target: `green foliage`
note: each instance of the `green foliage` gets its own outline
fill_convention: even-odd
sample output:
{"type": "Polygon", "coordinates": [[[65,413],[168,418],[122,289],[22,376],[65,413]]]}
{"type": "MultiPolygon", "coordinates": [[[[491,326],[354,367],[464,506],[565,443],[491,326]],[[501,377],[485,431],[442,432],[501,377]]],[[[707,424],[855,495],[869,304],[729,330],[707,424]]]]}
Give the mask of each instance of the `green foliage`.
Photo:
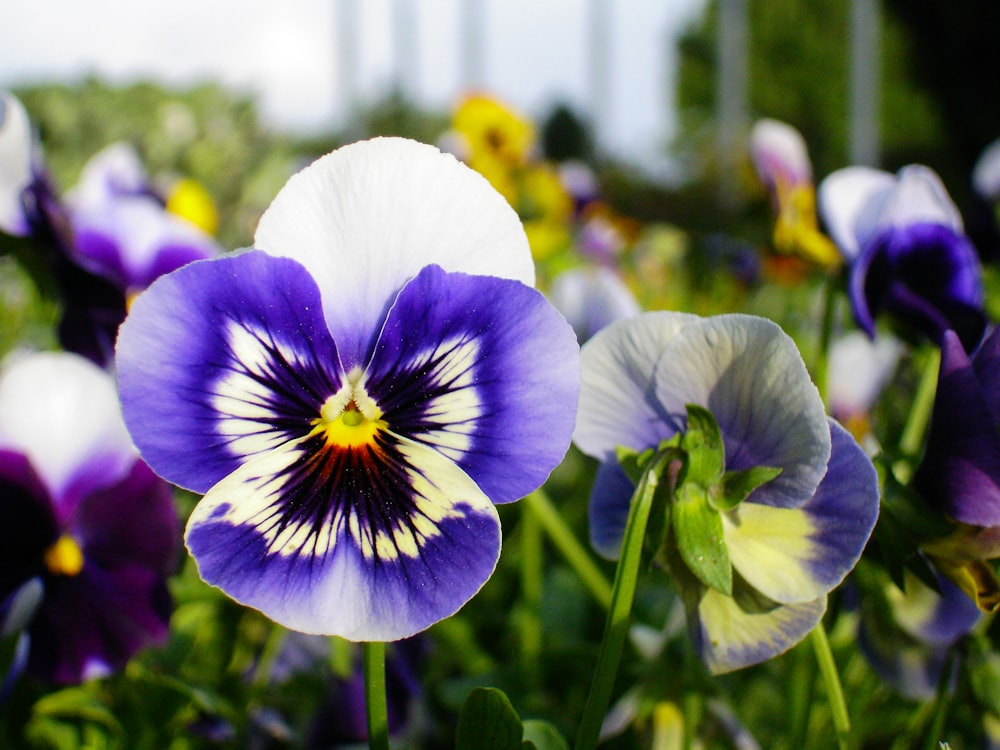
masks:
{"type": "MultiPolygon", "coordinates": [[[[800,130],[807,141],[816,174],[820,177],[847,164],[850,71],[849,2],[813,3],[797,0],[753,0],[747,15],[749,20],[748,80],[749,118],[770,117],[788,122],[800,130]]],[[[896,168],[919,154],[928,154],[947,140],[940,103],[914,78],[913,63],[922,53],[904,26],[889,12],[883,15],[880,37],[882,68],[879,106],[881,147],[887,167],[896,168]]],[[[679,125],[675,148],[702,174],[712,175],[716,102],[716,36],[719,3],[715,0],[680,39],[676,99],[679,125]]],[[[751,194],[757,189],[752,173],[743,173],[743,189],[751,194]]]]}

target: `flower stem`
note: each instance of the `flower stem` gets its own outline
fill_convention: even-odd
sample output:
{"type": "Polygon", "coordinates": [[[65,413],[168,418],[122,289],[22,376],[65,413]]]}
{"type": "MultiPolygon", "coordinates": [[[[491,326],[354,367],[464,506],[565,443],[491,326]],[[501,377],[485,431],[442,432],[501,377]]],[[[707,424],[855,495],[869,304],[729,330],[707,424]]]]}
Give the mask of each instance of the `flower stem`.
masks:
{"type": "Polygon", "coordinates": [[[526,677],[530,685],[537,685],[539,658],[541,654],[543,637],[540,616],[544,569],[542,542],[542,533],[537,515],[529,511],[521,516],[521,581],[523,610],[520,617],[521,643],[521,654],[526,677]]]}
{"type": "Polygon", "coordinates": [[[363,650],[363,662],[368,740],[370,750],[389,750],[387,706],[385,676],[385,644],[381,642],[364,642],[362,646],[363,650]]]}
{"type": "Polygon", "coordinates": [[[924,746],[925,750],[938,747],[938,739],[942,735],[950,704],[950,690],[957,653],[956,648],[952,647],[948,651],[941,668],[941,672],[937,683],[930,726],[926,732],[924,746]]]}
{"type": "Polygon", "coordinates": [[[901,462],[896,462],[893,467],[897,479],[905,484],[912,471],[911,466],[920,449],[929,423],[935,400],[940,359],[940,351],[936,348],[932,348],[927,352],[927,357],[909,413],[908,418],[900,438],[899,447],[901,455],[909,461],[904,467],[901,462]]]}
{"type": "Polygon", "coordinates": [[[850,721],[845,699],[834,659],[823,624],[821,622],[810,632],[810,637],[826,690],[839,747],[844,750],[850,747],[850,721]]]}
{"type": "Polygon", "coordinates": [[[576,738],[575,750],[593,750],[596,746],[610,700],[621,655],[629,626],[631,609],[636,587],[645,533],[661,469],[668,458],[661,454],[653,459],[643,475],[632,499],[620,557],[616,570],[602,642],[589,694],[576,738]]]}
{"type": "Polygon", "coordinates": [[[606,610],[610,608],[612,597],[612,587],[587,551],[578,540],[561,515],[544,492],[540,489],[533,492],[522,501],[539,522],[551,541],[566,561],[573,569],[594,599],[606,610]]]}
{"type": "Polygon", "coordinates": [[[825,404],[828,399],[828,367],[830,346],[833,334],[833,329],[836,319],[837,303],[838,277],[831,273],[827,277],[823,285],[823,312],[813,367],[813,377],[825,404]]]}

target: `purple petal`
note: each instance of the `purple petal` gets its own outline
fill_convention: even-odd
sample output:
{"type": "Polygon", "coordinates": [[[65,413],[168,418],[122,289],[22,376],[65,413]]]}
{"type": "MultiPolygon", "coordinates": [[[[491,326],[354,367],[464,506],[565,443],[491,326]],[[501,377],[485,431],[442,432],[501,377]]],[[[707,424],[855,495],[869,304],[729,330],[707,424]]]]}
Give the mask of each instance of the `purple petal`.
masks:
{"type": "Polygon", "coordinates": [[[602,462],[598,467],[590,495],[589,508],[589,527],[591,544],[598,553],[610,559],[617,559],[626,527],[632,496],[636,488],[617,461],[602,462]]]}
{"type": "Polygon", "coordinates": [[[515,501],[541,485],[569,448],[579,390],[579,351],[572,329],[539,292],[514,280],[447,272],[430,265],[403,288],[386,321],[367,372],[367,389],[382,411],[389,430],[436,448],[457,463],[495,503],[515,501]]]}
{"type": "Polygon", "coordinates": [[[253,456],[308,433],[326,398],[337,391],[342,377],[336,348],[325,326],[318,288],[305,269],[297,262],[256,252],[190,264],[160,279],[138,298],[120,332],[117,349],[119,385],[125,421],[146,462],[162,477],[197,492],[204,492],[253,456]]]}
{"type": "Polygon", "coordinates": [[[491,576],[500,551],[500,525],[495,506],[467,475],[435,449],[382,432],[372,444],[354,449],[324,443],[322,436],[270,452],[244,465],[217,485],[197,505],[189,520],[186,541],[204,579],[240,602],[256,608],[280,624],[301,632],[338,635],[350,640],[387,641],[407,637],[456,612],[491,576]]]}
{"type": "Polygon", "coordinates": [[[946,225],[922,223],[903,227],[887,226],[866,245],[851,271],[850,294],[854,312],[860,326],[870,334],[874,335],[874,318],[885,310],[916,326],[936,342],[949,327],[957,331],[968,349],[972,349],[982,336],[985,327],[984,292],[978,255],[965,235],[946,225]]]}
{"type": "Polygon", "coordinates": [[[137,460],[128,475],[116,485],[89,496],[81,506],[72,528],[73,534],[78,537],[87,559],[109,570],[133,563],[137,563],[166,577],[174,571],[180,545],[180,529],[169,485],[159,478],[141,461],[137,460]]]}
{"type": "Polygon", "coordinates": [[[42,557],[45,549],[57,539],[59,532],[54,507],[47,491],[25,455],[0,449],[0,503],[0,527],[12,531],[0,549],[0,599],[6,599],[26,581],[42,572],[42,557]]]}
{"type": "Polygon", "coordinates": [[[138,564],[106,569],[88,561],[81,573],[73,577],[53,577],[49,581],[45,600],[30,628],[31,643],[28,670],[37,677],[54,683],[69,684],[107,675],[123,667],[129,658],[141,648],[162,641],[167,634],[170,602],[164,577],[138,564]]]}
{"type": "Polygon", "coordinates": [[[914,479],[914,486],[939,509],[956,520],[973,525],[986,527],[1000,524],[1000,436],[975,372],[956,333],[949,331],[944,335],[938,387],[924,457],[914,479]]]}
{"type": "Polygon", "coordinates": [[[81,266],[126,290],[143,289],[160,276],[190,262],[215,256],[220,251],[211,238],[186,221],[167,212],[159,202],[146,196],[127,196],[113,198],[97,209],[76,213],[73,218],[74,232],[73,256],[81,266]]]}
{"type": "Polygon", "coordinates": [[[990,412],[995,423],[1000,424],[1000,328],[993,328],[972,356],[972,365],[981,388],[986,405],[990,412]]]}
{"type": "Polygon", "coordinates": [[[879,512],[879,490],[877,473],[871,461],[851,435],[832,419],[830,425],[832,444],[831,456],[827,472],[816,493],[801,509],[807,513],[815,529],[809,541],[818,550],[811,565],[813,576],[830,590],[839,585],[858,561],[874,528],[879,512]]]}
{"type": "Polygon", "coordinates": [[[786,604],[806,602],[824,596],[842,581],[858,561],[874,527],[879,507],[879,493],[876,472],[871,462],[847,431],[831,420],[832,453],[827,472],[812,498],[798,508],[772,507],[748,500],[723,515],[726,540],[733,566],[752,587],[774,601],[786,604]]]}

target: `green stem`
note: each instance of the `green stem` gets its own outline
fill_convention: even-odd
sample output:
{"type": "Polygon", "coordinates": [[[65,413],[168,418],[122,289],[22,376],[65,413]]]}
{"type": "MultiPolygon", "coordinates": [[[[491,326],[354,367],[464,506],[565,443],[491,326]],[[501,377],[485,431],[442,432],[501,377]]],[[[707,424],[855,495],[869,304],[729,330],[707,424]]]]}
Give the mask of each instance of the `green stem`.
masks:
{"type": "Polygon", "coordinates": [[[283,626],[273,625],[263,647],[253,676],[252,683],[254,687],[264,687],[270,679],[275,661],[289,633],[283,626]]]}
{"type": "Polygon", "coordinates": [[[949,649],[946,657],[942,666],[942,670],[937,682],[931,723],[925,735],[924,750],[932,750],[938,747],[938,738],[942,735],[950,703],[950,686],[956,654],[955,647],[949,649]]]}
{"type": "Polygon", "coordinates": [[[900,454],[908,461],[905,465],[897,461],[893,468],[897,479],[901,482],[907,482],[911,473],[911,467],[921,448],[934,405],[940,361],[940,350],[931,347],[927,353],[927,358],[899,443],[900,454]]]}
{"type": "Polygon", "coordinates": [[[810,713],[814,695],[816,682],[815,677],[814,659],[805,643],[791,652],[792,673],[790,677],[788,694],[789,708],[789,748],[805,747],[810,713]]]}
{"type": "Polygon", "coordinates": [[[366,716],[370,750],[390,750],[389,742],[385,674],[385,644],[381,642],[364,642],[362,646],[363,650],[363,665],[366,707],[366,716]]]}
{"type": "Polygon", "coordinates": [[[604,633],[590,690],[576,738],[575,750],[593,750],[596,746],[610,700],[621,655],[629,627],[631,610],[637,583],[646,527],[662,467],[670,458],[661,453],[653,459],[641,479],[632,499],[620,557],[616,570],[604,633]]]}
{"type": "Polygon", "coordinates": [[[824,283],[823,314],[813,369],[813,377],[825,403],[827,401],[828,393],[828,369],[829,353],[833,332],[834,323],[836,319],[837,293],[839,285],[838,276],[831,273],[827,277],[824,283]]]}
{"type": "Polygon", "coordinates": [[[850,721],[846,703],[836,666],[826,633],[822,621],[810,632],[810,637],[825,686],[839,748],[845,750],[850,747],[850,721]]]}
{"type": "Polygon", "coordinates": [[[522,655],[525,673],[529,682],[533,686],[537,684],[539,659],[542,649],[542,629],[540,615],[542,592],[543,566],[544,566],[541,529],[537,516],[529,511],[521,516],[521,576],[523,609],[521,613],[521,637],[522,655]]]}
{"type": "Polygon", "coordinates": [[[597,566],[588,552],[580,543],[561,515],[544,492],[540,489],[529,495],[522,501],[541,524],[543,530],[566,561],[573,569],[594,599],[606,610],[610,608],[612,597],[612,588],[602,572],[597,566]]]}

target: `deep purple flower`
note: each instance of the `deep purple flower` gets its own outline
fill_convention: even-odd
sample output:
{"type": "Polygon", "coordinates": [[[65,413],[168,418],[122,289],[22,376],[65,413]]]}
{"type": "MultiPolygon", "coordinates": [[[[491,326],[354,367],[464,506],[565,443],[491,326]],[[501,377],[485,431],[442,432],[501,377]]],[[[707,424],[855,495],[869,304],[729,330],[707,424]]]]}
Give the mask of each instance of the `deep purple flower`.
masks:
{"type": "Polygon", "coordinates": [[[945,537],[924,546],[939,569],[976,600],[982,610],[993,611],[1000,605],[1000,584],[992,568],[985,561],[1000,557],[1000,388],[1000,333],[995,328],[969,358],[955,332],[947,331],[943,339],[938,387],[924,456],[914,478],[914,487],[934,509],[957,522],[957,528],[945,537]]]}
{"type": "Polygon", "coordinates": [[[15,357],[0,377],[0,515],[4,528],[16,530],[0,552],[0,601],[5,631],[22,625],[30,647],[27,670],[43,679],[59,683],[73,683],[117,671],[140,648],[165,638],[170,608],[166,579],[172,571],[180,538],[168,484],[157,478],[138,457],[121,420],[115,388],[111,377],[84,358],[68,353],[41,353],[15,357]]]}
{"type": "Polygon", "coordinates": [[[138,297],[118,336],[117,363],[125,420],[145,460],[166,479],[205,495],[189,518],[185,540],[205,580],[291,629],[358,640],[400,640],[458,611],[492,575],[502,540],[496,504],[513,502],[542,484],[568,448],[579,387],[579,352],[571,327],[531,285],[535,274],[525,233],[511,207],[480,175],[430,146],[396,138],[357,143],[330,153],[291,178],[259,221],[253,250],[189,265],[161,278],[138,297]]]}
{"type": "Polygon", "coordinates": [[[832,237],[850,264],[849,292],[856,323],[871,336],[875,335],[875,317],[884,312],[939,343],[945,330],[955,329],[967,350],[972,350],[985,331],[984,293],[980,263],[975,249],[963,230],[962,218],[937,175],[926,167],[911,164],[896,175],[865,167],[850,167],[830,174],[820,186],[820,208],[832,237]]]}

